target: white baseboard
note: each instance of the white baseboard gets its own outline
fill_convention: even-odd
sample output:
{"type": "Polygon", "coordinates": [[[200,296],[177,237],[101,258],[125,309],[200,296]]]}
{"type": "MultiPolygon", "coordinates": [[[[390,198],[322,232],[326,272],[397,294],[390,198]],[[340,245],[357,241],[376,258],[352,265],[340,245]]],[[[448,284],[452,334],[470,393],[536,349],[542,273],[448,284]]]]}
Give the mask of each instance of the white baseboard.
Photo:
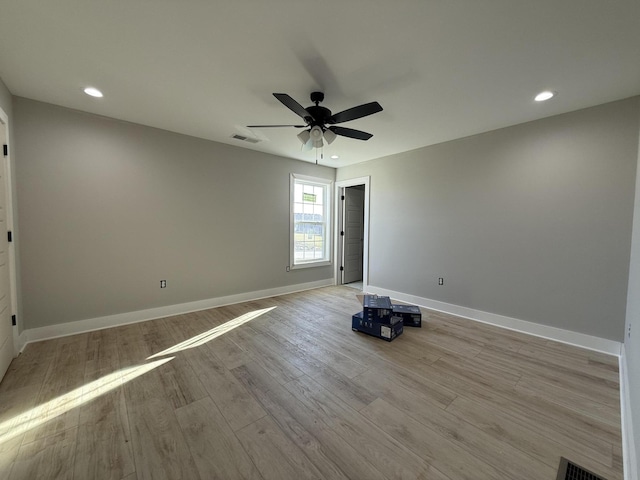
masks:
{"type": "MultiPolygon", "coordinates": [[[[332,278],[317,281],[262,290],[143,310],[77,321],[25,330],[18,337],[17,351],[22,351],[28,343],[108,328],[212,308],[328,286],[336,284],[332,278]]],[[[620,356],[622,343],[610,340],[504,316],[394,291],[374,286],[367,285],[366,292],[385,295],[397,300],[418,305],[427,308],[452,314],[469,319],[597,351],[620,356]]]]}
{"type": "Polygon", "coordinates": [[[20,353],[28,343],[82,333],[129,324],[198,311],[244,302],[283,295],[332,285],[336,283],[332,278],[318,281],[304,283],[214,298],[174,305],[154,308],[106,316],[25,330],[19,335],[17,349],[20,353]]]}
{"type": "Polygon", "coordinates": [[[15,337],[14,338],[14,346],[15,356],[16,356],[21,353],[22,353],[28,342],[28,336],[27,331],[23,330],[23,332],[19,335],[15,337]]]}
{"type": "Polygon", "coordinates": [[[369,285],[365,290],[369,293],[388,296],[396,300],[451,314],[465,318],[552,340],[613,355],[620,356],[621,343],[614,341],[545,325],[482,311],[447,303],[407,294],[369,285]]]}
{"type": "Polygon", "coordinates": [[[622,437],[624,480],[638,480],[638,460],[636,457],[636,453],[631,410],[631,401],[629,387],[629,381],[625,350],[624,344],[622,344],[619,366],[620,378],[620,397],[622,437]]]}

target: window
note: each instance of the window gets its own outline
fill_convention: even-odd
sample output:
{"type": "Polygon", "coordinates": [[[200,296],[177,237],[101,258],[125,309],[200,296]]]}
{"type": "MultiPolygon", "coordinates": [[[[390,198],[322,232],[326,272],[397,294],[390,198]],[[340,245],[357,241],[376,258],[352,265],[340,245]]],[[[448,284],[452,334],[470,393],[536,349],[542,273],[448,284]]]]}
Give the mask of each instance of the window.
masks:
{"type": "Polygon", "coordinates": [[[324,179],[295,174],[291,174],[291,268],[300,268],[325,265],[331,265],[331,244],[330,203],[332,182],[324,179]]]}

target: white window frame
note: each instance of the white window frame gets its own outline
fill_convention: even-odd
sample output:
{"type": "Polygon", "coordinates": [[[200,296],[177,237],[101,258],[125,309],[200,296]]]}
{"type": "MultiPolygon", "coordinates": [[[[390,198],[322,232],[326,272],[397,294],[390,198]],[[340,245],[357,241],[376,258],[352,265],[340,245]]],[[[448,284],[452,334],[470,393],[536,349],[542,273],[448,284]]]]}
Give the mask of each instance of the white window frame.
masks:
{"type": "Polygon", "coordinates": [[[296,269],[325,266],[332,265],[333,253],[332,219],[331,217],[332,207],[331,209],[333,194],[333,181],[328,179],[299,174],[290,173],[290,269],[296,269]],[[324,211],[323,217],[324,233],[323,244],[324,250],[322,259],[300,260],[295,260],[295,221],[294,202],[295,186],[297,183],[308,184],[325,188],[323,201],[324,211]]]}

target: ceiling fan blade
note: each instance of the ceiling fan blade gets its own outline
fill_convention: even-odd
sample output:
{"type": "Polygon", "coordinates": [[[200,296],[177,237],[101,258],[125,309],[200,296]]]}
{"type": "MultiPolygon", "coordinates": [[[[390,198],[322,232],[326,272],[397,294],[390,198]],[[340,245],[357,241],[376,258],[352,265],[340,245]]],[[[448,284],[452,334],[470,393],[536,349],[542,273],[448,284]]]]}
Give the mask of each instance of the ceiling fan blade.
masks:
{"type": "Polygon", "coordinates": [[[339,135],[351,138],[362,140],[366,140],[370,139],[373,135],[369,133],[353,129],[342,127],[336,126],[332,126],[328,128],[337,135],[339,135]]]}
{"type": "Polygon", "coordinates": [[[295,113],[305,120],[305,122],[310,123],[314,120],[312,115],[303,107],[295,100],[287,94],[281,93],[272,93],[278,100],[295,113]]]}
{"type": "Polygon", "coordinates": [[[378,102],[372,102],[354,107],[335,114],[330,117],[327,123],[333,124],[337,123],[341,123],[357,119],[382,111],[383,109],[378,102]]]}
{"type": "Polygon", "coordinates": [[[284,127],[305,128],[309,125],[250,125],[246,127],[249,128],[265,128],[284,127]]]}

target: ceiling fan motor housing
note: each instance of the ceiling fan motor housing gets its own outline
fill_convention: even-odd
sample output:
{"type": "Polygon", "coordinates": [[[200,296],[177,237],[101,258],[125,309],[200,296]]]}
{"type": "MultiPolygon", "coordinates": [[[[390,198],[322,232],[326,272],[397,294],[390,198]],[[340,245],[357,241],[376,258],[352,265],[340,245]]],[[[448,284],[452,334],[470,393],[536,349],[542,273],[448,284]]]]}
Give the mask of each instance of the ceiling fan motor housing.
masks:
{"type": "Polygon", "coordinates": [[[313,118],[313,120],[310,125],[312,126],[317,125],[322,126],[329,122],[329,120],[331,117],[331,112],[328,108],[321,106],[316,105],[307,107],[306,110],[313,118]]]}

